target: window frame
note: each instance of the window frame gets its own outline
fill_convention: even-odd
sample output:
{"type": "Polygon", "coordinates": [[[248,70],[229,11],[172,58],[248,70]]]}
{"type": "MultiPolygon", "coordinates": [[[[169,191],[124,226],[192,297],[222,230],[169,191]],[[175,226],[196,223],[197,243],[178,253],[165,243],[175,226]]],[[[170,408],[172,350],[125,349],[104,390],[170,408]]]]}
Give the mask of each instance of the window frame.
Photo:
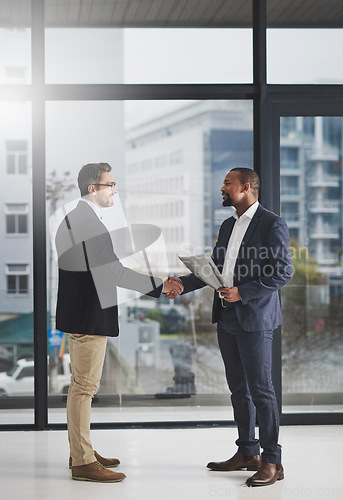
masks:
{"type": "MultiPolygon", "coordinates": [[[[294,117],[298,116],[307,117],[317,116],[330,117],[343,116],[343,84],[340,93],[336,87],[331,93],[327,85],[315,92],[312,86],[307,86],[308,96],[302,86],[289,86],[286,93],[284,86],[271,85],[269,97],[268,95],[270,134],[270,165],[280,165],[280,117],[294,117]]],[[[274,386],[276,384],[276,392],[280,397],[279,404],[281,425],[299,425],[303,424],[310,425],[331,424],[338,425],[342,420],[343,412],[286,413],[282,412],[282,384],[281,375],[282,367],[281,330],[274,336],[273,353],[278,365],[274,372],[274,386]]],[[[281,193],[280,184],[281,172],[280,168],[274,168],[270,182],[274,190],[273,203],[273,210],[280,215],[281,205],[281,193]]]]}
{"type": "MultiPolygon", "coordinates": [[[[47,357],[47,343],[39,340],[46,337],[47,321],[46,228],[45,169],[45,102],[50,100],[63,101],[101,100],[200,99],[245,99],[253,101],[254,125],[254,167],[261,177],[261,203],[278,214],[280,210],[280,185],[279,158],[280,129],[279,122],[280,112],[303,114],[307,110],[309,115],[313,115],[313,105],[319,114],[331,113],[337,116],[337,107],[343,109],[343,85],[266,85],[266,56],[267,0],[252,0],[253,12],[253,84],[100,84],[96,85],[78,84],[45,84],[44,75],[44,0],[31,0],[32,81],[31,85],[0,85],[0,100],[13,99],[32,102],[32,185],[33,204],[32,213],[33,228],[34,338],[35,360],[35,423],[31,425],[0,425],[0,429],[8,430],[17,429],[66,429],[65,424],[52,424],[48,422],[47,357]]],[[[318,424],[339,424],[342,420],[343,413],[293,414],[281,415],[281,425],[318,424]]],[[[279,329],[275,333],[273,347],[273,378],[281,410],[281,333],[279,329]]],[[[174,427],[201,425],[228,426],[234,422],[211,421],[207,422],[174,422],[174,427]]],[[[93,428],[134,427],[134,423],[113,423],[93,423],[93,428]]],[[[138,423],[139,427],[166,427],[166,422],[138,423]]]]}

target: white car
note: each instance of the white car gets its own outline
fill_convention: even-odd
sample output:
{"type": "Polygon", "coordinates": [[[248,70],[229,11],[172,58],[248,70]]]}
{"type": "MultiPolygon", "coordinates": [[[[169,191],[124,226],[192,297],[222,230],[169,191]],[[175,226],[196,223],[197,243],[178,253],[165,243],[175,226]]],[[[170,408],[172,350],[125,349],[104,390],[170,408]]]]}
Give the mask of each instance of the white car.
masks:
{"type": "MultiPolygon", "coordinates": [[[[34,395],[34,360],[20,359],[14,367],[8,372],[4,372],[0,373],[0,396],[11,396],[34,395]]],[[[63,359],[63,363],[59,366],[56,384],[56,392],[66,394],[69,388],[71,372],[70,365],[70,354],[64,354],[63,359]]]]}

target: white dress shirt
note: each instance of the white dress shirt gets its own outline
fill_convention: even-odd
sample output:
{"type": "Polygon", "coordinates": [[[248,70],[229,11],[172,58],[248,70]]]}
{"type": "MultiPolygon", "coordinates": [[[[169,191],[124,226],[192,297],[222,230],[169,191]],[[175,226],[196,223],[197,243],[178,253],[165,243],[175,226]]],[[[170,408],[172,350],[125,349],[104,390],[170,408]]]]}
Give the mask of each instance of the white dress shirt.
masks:
{"type": "Polygon", "coordinates": [[[222,275],[228,288],[234,286],[233,277],[234,279],[234,270],[240,246],[251,221],[256,212],[259,205],[259,201],[256,201],[239,217],[236,210],[233,215],[236,220],[228,244],[223,267],[222,275]]]}
{"type": "Polygon", "coordinates": [[[92,209],[95,213],[99,219],[100,220],[102,220],[102,212],[100,208],[94,203],[87,199],[83,198],[82,197],[80,201],[87,203],[92,209]]]}

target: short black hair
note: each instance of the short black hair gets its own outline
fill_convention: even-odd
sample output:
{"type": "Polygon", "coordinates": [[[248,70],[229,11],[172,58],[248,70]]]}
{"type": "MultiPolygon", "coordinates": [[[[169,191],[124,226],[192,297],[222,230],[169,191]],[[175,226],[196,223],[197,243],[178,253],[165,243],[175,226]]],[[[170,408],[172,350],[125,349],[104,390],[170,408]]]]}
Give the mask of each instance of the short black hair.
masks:
{"type": "Polygon", "coordinates": [[[83,166],[79,172],[78,177],[78,185],[82,196],[88,195],[88,186],[94,184],[98,183],[101,177],[104,172],[111,172],[111,166],[107,163],[90,163],[83,166]]]}
{"type": "Polygon", "coordinates": [[[253,195],[257,197],[258,197],[260,185],[260,179],[258,175],[253,169],[241,167],[237,167],[230,170],[231,171],[238,171],[240,174],[240,180],[242,184],[244,184],[248,182],[250,183],[251,190],[253,195]]]}

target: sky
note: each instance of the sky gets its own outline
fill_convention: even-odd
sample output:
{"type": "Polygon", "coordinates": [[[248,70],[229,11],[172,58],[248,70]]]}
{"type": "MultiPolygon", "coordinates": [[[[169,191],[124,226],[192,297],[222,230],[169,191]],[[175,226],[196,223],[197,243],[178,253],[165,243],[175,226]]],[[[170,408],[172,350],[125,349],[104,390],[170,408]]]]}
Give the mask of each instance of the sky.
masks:
{"type": "MultiPolygon", "coordinates": [[[[128,29],[50,29],[46,30],[46,77],[48,83],[247,83],[251,83],[253,78],[252,55],[252,29],[142,29],[128,29]],[[111,61],[117,61],[121,55],[117,48],[119,39],[123,42],[122,64],[112,66],[111,61]]],[[[267,63],[269,83],[305,84],[312,83],[343,83],[343,52],[338,48],[343,46],[343,29],[270,29],[267,33],[267,63]]],[[[126,129],[174,107],[172,102],[166,102],[157,107],[148,102],[131,103],[126,106],[126,129]]]]}

